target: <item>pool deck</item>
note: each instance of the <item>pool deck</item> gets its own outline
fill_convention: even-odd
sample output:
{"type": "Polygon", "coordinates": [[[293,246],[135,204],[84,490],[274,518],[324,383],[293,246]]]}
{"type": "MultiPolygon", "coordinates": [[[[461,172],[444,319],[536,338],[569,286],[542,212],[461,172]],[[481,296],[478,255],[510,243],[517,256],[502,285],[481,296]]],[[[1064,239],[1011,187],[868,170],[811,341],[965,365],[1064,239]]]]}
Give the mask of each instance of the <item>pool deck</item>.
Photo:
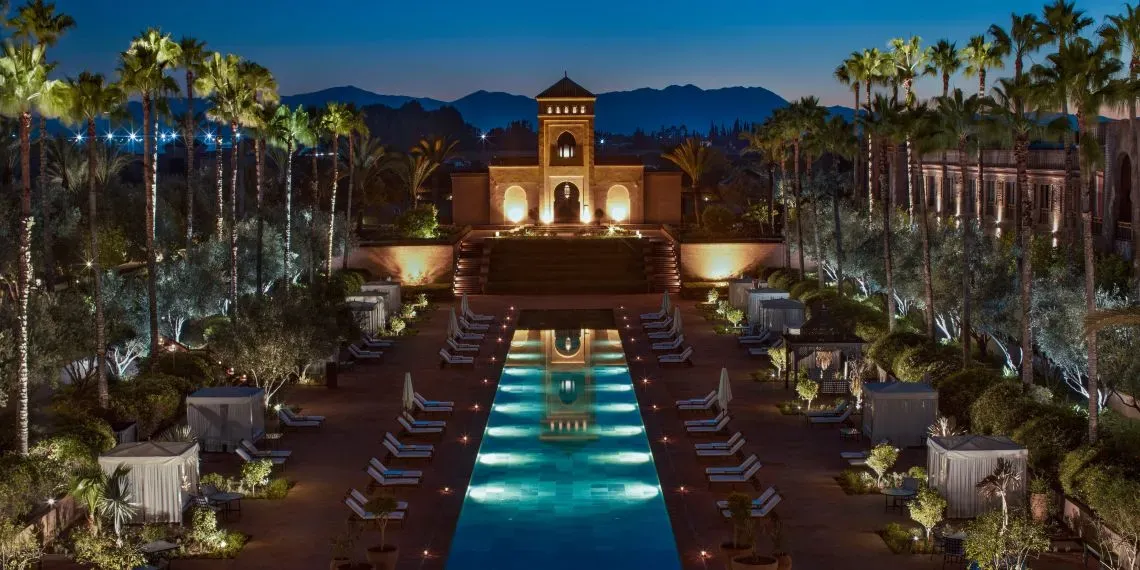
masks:
{"type": "MultiPolygon", "coordinates": [[[[763,366],[764,359],[750,359],[731,337],[716,335],[691,301],[676,300],[683,314],[686,343],[693,345],[695,366],[663,369],[654,362],[636,315],[658,309],[660,295],[600,296],[469,297],[473,311],[501,316],[511,304],[517,308],[625,308],[636,342],[626,341],[626,352],[685,570],[717,570],[727,567],[717,548],[732,532],[712,503],[731,492],[726,488],[708,491],[689,438],[683,434],[682,417],[671,408],[675,399],[702,396],[715,388],[720,368],[726,366],[733,382],[732,431],[742,431],[749,443],[743,451],[760,456],[762,483],[777,486],[784,498],[776,509],[784,522],[786,542],[796,569],[821,570],[836,568],[942,568],[941,556],[893,556],[875,532],[890,522],[910,522],[905,514],[884,512],[882,496],[846,496],[833,479],[845,466],[837,453],[864,448],[865,444],[843,440],[834,428],[809,429],[799,416],[781,416],[773,404],[795,396],[776,385],[753,382],[747,374],[763,366]]],[[[442,570],[487,416],[509,335],[499,344],[490,336],[475,369],[438,369],[437,361],[447,321],[445,310],[439,310],[379,363],[361,363],[340,376],[340,388],[296,387],[286,401],[328,418],[321,430],[289,432],[279,446],[294,451],[285,475],[297,484],[283,501],[245,501],[241,518],[225,525],[253,536],[235,560],[178,560],[177,569],[324,569],[330,563],[330,538],[343,529],[349,512],[341,500],[350,487],[365,491],[369,480],[363,469],[371,456],[383,457],[383,432],[396,430],[404,372],[412,372],[417,390],[427,398],[457,401],[445,435],[436,441],[436,460],[426,465],[423,487],[398,490],[397,497],[411,504],[406,528],[389,526],[389,540],[400,545],[399,570],[442,570]]],[[[230,456],[205,454],[201,471],[236,472],[237,464],[230,456]]],[[[1073,568],[1072,560],[1049,557],[1033,562],[1033,568],[1073,568]]],[[[923,461],[923,452],[907,450],[897,466],[903,468],[923,461]]],[[[357,559],[363,560],[363,549],[379,541],[377,533],[369,531],[357,545],[357,559]]],[[[45,569],[69,567],[45,564],[45,569]]]]}

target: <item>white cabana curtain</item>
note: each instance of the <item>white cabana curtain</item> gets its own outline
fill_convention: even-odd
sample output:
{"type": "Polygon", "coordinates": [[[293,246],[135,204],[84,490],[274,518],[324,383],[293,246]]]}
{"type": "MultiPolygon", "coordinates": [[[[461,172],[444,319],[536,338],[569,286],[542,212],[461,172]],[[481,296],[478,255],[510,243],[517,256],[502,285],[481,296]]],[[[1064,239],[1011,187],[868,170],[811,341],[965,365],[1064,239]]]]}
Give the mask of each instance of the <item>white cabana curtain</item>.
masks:
{"type": "Polygon", "coordinates": [[[865,402],[863,418],[863,432],[873,442],[888,441],[898,447],[909,447],[921,445],[929,427],[935,422],[937,415],[937,392],[928,386],[915,384],[907,385],[895,382],[896,385],[880,384],[869,384],[865,386],[865,402]]]}
{"type": "Polygon", "coordinates": [[[264,433],[265,410],[264,405],[264,390],[260,389],[220,388],[199,390],[187,397],[187,423],[207,451],[222,451],[236,448],[242,438],[257,441],[264,433]]]}
{"type": "Polygon", "coordinates": [[[740,279],[735,279],[729,282],[728,290],[728,294],[730,305],[738,309],[747,310],[748,297],[749,291],[756,289],[756,280],[742,278],[740,279]]]}
{"type": "Polygon", "coordinates": [[[761,322],[761,302],[775,299],[789,299],[789,292],[772,288],[766,288],[762,289],[753,289],[748,291],[747,310],[747,315],[749,323],[757,323],[761,322]]]}
{"type": "Polygon", "coordinates": [[[976,484],[992,473],[999,458],[1008,459],[1021,477],[1021,485],[1008,496],[1011,508],[1024,505],[1027,480],[1028,450],[1003,437],[971,436],[956,436],[944,438],[930,438],[927,443],[928,455],[928,474],[931,487],[939,491],[947,500],[947,515],[951,518],[971,518],[1000,507],[1000,498],[986,499],[978,492],[976,484]]]}
{"type": "Polygon", "coordinates": [[[364,292],[346,296],[346,300],[356,315],[362,320],[362,329],[371,334],[376,334],[386,328],[389,313],[385,298],[382,294],[374,292],[364,292]]]}
{"type": "Polygon", "coordinates": [[[171,442],[144,442],[121,445],[98,458],[100,468],[110,476],[121,464],[129,467],[128,481],[137,510],[133,523],[181,523],[183,510],[191,495],[197,491],[199,480],[198,447],[196,443],[171,442]]]}
{"type": "Polygon", "coordinates": [[[401,284],[397,281],[373,281],[362,284],[361,293],[376,293],[380,294],[385,298],[387,307],[387,314],[393,314],[399,310],[402,302],[401,297],[401,284]]]}

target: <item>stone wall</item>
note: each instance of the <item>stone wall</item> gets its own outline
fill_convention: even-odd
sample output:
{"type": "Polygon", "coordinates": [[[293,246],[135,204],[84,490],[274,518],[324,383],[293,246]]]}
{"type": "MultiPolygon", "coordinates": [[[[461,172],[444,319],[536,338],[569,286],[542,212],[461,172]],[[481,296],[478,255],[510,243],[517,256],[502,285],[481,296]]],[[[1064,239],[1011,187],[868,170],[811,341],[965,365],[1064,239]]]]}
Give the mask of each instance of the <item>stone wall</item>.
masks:
{"type": "Polygon", "coordinates": [[[605,165],[595,166],[592,184],[592,192],[593,196],[592,209],[602,208],[609,217],[606,204],[610,189],[618,185],[625,187],[629,195],[629,208],[628,217],[624,222],[637,224],[644,223],[643,177],[644,169],[642,165],[617,166],[605,165]]]}
{"type": "MultiPolygon", "coordinates": [[[[784,244],[774,241],[749,241],[745,242],[715,243],[681,243],[680,251],[681,276],[684,281],[721,281],[747,274],[754,274],[760,267],[782,267],[784,262],[784,244]]],[[[794,255],[792,260],[793,266],[797,263],[794,255]]]]}
{"type": "Polygon", "coordinates": [[[644,201],[643,214],[643,223],[676,224],[682,222],[682,174],[678,172],[645,172],[644,177],[644,189],[642,193],[644,201]]]}
{"type": "Polygon", "coordinates": [[[487,173],[457,173],[452,175],[452,217],[454,225],[482,225],[490,223],[490,217],[488,195],[488,186],[489,178],[487,173]]]}
{"type": "Polygon", "coordinates": [[[504,209],[504,199],[507,189],[513,186],[519,186],[525,191],[527,199],[527,212],[534,211],[541,213],[540,201],[543,185],[539,166],[515,167],[500,166],[490,168],[489,175],[488,203],[483,207],[489,207],[489,214],[488,218],[490,224],[510,224],[504,209]]]}
{"type": "Polygon", "coordinates": [[[371,273],[374,279],[382,279],[390,277],[407,285],[450,282],[453,276],[454,260],[454,247],[449,244],[386,244],[382,245],[363,245],[351,252],[348,265],[353,268],[364,269],[371,273]]]}

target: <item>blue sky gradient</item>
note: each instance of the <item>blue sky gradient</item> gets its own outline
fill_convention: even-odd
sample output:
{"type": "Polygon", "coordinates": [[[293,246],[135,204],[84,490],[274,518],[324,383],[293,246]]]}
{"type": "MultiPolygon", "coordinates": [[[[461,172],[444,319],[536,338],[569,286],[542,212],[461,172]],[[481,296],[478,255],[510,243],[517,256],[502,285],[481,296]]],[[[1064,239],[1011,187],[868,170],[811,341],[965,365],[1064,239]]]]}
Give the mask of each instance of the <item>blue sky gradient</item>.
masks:
{"type": "MultiPolygon", "coordinates": [[[[874,47],[884,49],[889,38],[917,34],[930,44],[943,37],[965,44],[970,35],[983,33],[991,23],[1008,24],[1010,11],[1041,13],[1041,0],[955,0],[948,2],[889,0],[707,0],[700,2],[669,0],[582,0],[548,3],[514,0],[407,2],[364,0],[198,0],[57,0],[58,8],[74,16],[79,24],[50,55],[59,62],[58,75],[74,75],[83,69],[113,73],[118,52],[143,28],[156,25],[178,37],[189,34],[205,41],[210,49],[238,53],[271,69],[284,95],[349,84],[377,92],[452,100],[479,89],[533,95],[556,80],[565,69],[576,81],[596,92],[691,83],[704,88],[744,85],[765,87],[788,99],[815,93],[826,104],[852,104],[850,93],[831,79],[832,70],[853,50],[874,47]]],[[[1098,22],[1122,9],[1121,0],[1083,0],[1077,4],[1098,22]]],[[[938,81],[925,79],[918,88],[923,96],[939,89],[938,81]]]]}

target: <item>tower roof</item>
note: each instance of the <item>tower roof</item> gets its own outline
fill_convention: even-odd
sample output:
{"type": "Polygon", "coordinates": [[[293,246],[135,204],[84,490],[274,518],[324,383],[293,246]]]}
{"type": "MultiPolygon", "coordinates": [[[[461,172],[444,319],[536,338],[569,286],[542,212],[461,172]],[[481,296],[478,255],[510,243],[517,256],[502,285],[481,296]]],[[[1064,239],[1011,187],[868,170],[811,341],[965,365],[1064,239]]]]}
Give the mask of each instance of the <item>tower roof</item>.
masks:
{"type": "Polygon", "coordinates": [[[568,76],[564,76],[563,78],[539,94],[535,99],[581,98],[596,98],[595,95],[568,78],[568,76]]]}

